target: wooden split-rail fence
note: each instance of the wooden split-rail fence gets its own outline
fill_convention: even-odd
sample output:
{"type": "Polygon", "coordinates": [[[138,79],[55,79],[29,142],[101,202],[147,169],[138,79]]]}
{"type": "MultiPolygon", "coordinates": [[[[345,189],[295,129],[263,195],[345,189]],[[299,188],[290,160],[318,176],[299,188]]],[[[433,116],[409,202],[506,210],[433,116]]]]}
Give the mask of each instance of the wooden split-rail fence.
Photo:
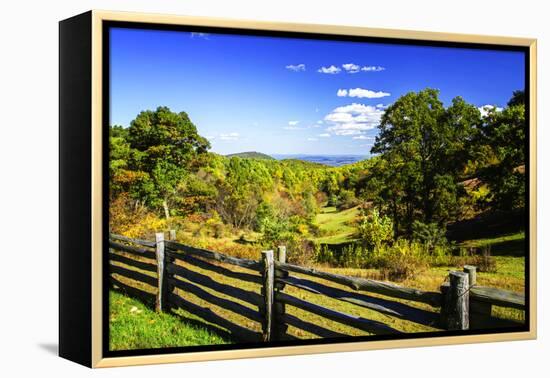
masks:
{"type": "Polygon", "coordinates": [[[323,338],[345,337],[350,335],[308,321],[288,312],[287,305],[353,328],[368,334],[399,334],[399,331],[382,322],[343,312],[291,295],[284,289],[290,286],[307,292],[345,302],[390,316],[441,330],[459,330],[522,326],[520,322],[493,317],[493,306],[525,310],[525,297],[518,293],[476,285],[476,267],[466,265],[463,272],[452,270],[439,292],[424,291],[375,280],[347,276],[286,263],[286,247],[261,252],[261,260],[243,259],[178,243],[172,229],[167,240],[164,233],[157,233],[155,241],[133,239],[111,233],[109,243],[109,258],[110,280],[112,287],[140,300],[159,311],[170,312],[181,309],[223,329],[232,338],[239,341],[268,341],[296,339],[289,332],[289,326],[323,338]],[[257,324],[257,328],[248,326],[249,322],[238,324],[212,309],[212,306],[228,310],[257,324]],[[210,272],[228,278],[237,284],[228,284],[212,278],[210,272]],[[199,304],[181,293],[191,294],[199,300],[199,304]],[[415,307],[414,302],[430,305],[423,308],[415,307]],[[257,290],[244,289],[253,283],[257,290]]]}

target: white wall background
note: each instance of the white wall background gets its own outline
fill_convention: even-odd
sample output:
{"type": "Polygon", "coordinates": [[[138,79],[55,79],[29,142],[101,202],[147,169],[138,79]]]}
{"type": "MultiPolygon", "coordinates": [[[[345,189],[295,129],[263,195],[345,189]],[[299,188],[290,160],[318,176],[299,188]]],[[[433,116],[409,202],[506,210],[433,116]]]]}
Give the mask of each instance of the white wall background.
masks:
{"type": "Polygon", "coordinates": [[[403,377],[489,377],[548,376],[550,349],[548,325],[545,318],[549,281],[547,272],[549,241],[547,231],[550,227],[549,178],[545,168],[549,161],[548,109],[544,106],[549,102],[550,29],[544,1],[491,1],[354,0],[324,1],[274,0],[258,1],[236,0],[227,1],[203,0],[100,0],[44,1],[8,0],[2,2],[0,16],[0,69],[1,110],[0,115],[0,272],[0,376],[9,377],[42,375],[68,377],[94,376],[171,377],[319,377],[372,376],[403,377]],[[120,10],[306,23],[320,23],[464,33],[534,37],[539,38],[539,128],[539,239],[539,340],[533,341],[377,351],[141,367],[92,371],[56,357],[57,331],[57,255],[58,135],[57,131],[58,97],[58,21],[90,9],[120,10]]]}

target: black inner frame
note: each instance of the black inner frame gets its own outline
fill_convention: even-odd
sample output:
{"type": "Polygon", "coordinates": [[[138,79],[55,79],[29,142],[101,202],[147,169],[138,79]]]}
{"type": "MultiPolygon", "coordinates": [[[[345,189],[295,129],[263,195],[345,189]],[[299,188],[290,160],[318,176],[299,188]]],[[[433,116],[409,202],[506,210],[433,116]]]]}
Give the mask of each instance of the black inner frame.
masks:
{"type": "Polygon", "coordinates": [[[102,139],[103,143],[102,160],[103,181],[102,185],[103,201],[102,240],[103,250],[102,279],[103,283],[102,304],[103,327],[102,331],[103,357],[115,357],[213,351],[278,347],[362,342],[370,341],[433,338],[451,336],[476,335],[518,332],[527,332],[531,329],[530,318],[530,201],[530,104],[530,60],[529,47],[491,44],[449,42],[379,37],[369,37],[299,32],[273,31],[187,25],[171,25],[139,22],[103,21],[102,26],[102,73],[102,104],[103,108],[102,121],[102,139]],[[525,210],[524,214],[525,230],[525,324],[521,326],[478,330],[421,332],[417,333],[394,335],[353,336],[340,338],[288,341],[279,341],[198,346],[158,348],[117,351],[109,351],[109,286],[108,282],[109,272],[108,254],[109,232],[109,174],[109,140],[110,104],[110,28],[119,28],[209,33],[322,40],[359,42],[440,47],[447,47],[504,51],[524,52],[526,110],[525,173],[525,210]]]}

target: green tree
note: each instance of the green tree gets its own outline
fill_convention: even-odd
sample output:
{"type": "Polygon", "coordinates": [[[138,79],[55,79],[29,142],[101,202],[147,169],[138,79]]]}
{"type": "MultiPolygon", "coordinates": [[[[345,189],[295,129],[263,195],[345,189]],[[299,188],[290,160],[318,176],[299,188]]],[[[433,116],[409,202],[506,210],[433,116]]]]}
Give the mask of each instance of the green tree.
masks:
{"type": "Polygon", "coordinates": [[[525,207],[525,170],[526,132],[527,126],[525,116],[524,91],[515,91],[506,108],[499,112],[496,108],[490,109],[484,120],[480,140],[482,145],[492,153],[493,163],[489,164],[480,171],[480,179],[489,186],[490,192],[489,204],[498,209],[506,210],[525,207]]]}
{"type": "Polygon", "coordinates": [[[471,143],[480,124],[480,113],[475,106],[468,104],[460,97],[454,98],[451,105],[447,109],[439,99],[439,91],[432,89],[426,89],[416,93],[412,92],[401,97],[387,109],[381,120],[377,137],[371,153],[381,154],[381,161],[375,171],[383,176],[379,193],[379,202],[384,206],[388,207],[397,233],[402,223],[407,234],[412,234],[412,222],[418,219],[426,223],[436,222],[443,225],[454,217],[459,212],[457,199],[461,194],[460,177],[471,154],[471,143]]]}
{"type": "Polygon", "coordinates": [[[521,90],[517,90],[515,91],[514,91],[511,98],[508,102],[507,105],[508,107],[525,105],[525,91],[521,90]]]}
{"type": "Polygon", "coordinates": [[[128,130],[128,140],[130,147],[138,152],[133,163],[135,170],[145,172],[149,179],[148,188],[152,189],[147,195],[149,203],[153,206],[162,206],[166,218],[170,217],[169,201],[176,191],[177,185],[188,172],[189,165],[196,156],[205,152],[211,147],[206,139],[199,135],[195,126],[185,112],[176,113],[165,107],[159,107],[154,111],[143,111],[132,121],[128,130]]]}

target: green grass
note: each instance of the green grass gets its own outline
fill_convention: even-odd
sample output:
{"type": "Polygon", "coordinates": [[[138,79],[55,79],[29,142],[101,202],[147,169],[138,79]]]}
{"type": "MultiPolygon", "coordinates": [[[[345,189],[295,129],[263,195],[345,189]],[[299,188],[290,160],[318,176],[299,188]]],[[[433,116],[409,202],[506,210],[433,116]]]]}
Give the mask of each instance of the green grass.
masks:
{"type": "Polygon", "coordinates": [[[110,350],[125,350],[189,346],[227,344],[227,341],[199,326],[194,326],[182,321],[175,316],[164,313],[157,313],[147,307],[139,301],[123,295],[117,292],[111,291],[109,299],[110,313],[109,322],[110,338],[109,342],[110,350]]]}
{"type": "Polygon", "coordinates": [[[316,223],[319,227],[320,232],[322,236],[315,239],[320,243],[337,244],[353,241],[356,230],[352,222],[359,216],[359,210],[357,206],[346,210],[339,211],[334,207],[324,207],[316,218],[316,223]]]}

